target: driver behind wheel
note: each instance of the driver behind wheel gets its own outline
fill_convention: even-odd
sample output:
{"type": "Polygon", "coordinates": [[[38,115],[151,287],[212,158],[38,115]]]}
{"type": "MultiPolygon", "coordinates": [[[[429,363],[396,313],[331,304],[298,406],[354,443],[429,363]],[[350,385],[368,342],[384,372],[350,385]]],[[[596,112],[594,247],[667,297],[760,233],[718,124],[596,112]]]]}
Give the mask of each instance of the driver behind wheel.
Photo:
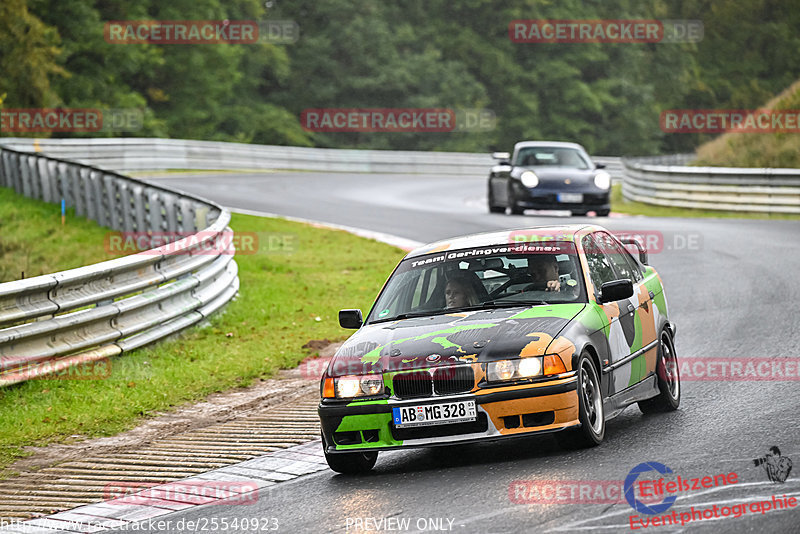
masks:
{"type": "Polygon", "coordinates": [[[524,289],[526,291],[530,290],[547,291],[561,291],[561,284],[559,280],[559,271],[558,262],[556,256],[551,254],[539,254],[528,257],[528,273],[531,277],[532,283],[524,289]]]}

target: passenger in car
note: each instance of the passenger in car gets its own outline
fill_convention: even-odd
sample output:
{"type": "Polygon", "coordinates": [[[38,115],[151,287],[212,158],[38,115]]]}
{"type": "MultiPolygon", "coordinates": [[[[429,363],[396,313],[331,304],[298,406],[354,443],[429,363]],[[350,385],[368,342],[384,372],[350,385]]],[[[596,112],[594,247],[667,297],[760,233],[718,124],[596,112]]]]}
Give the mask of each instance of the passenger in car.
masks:
{"type": "Polygon", "coordinates": [[[474,273],[455,271],[448,276],[448,281],[445,288],[445,302],[447,308],[455,308],[467,306],[473,306],[479,304],[479,299],[473,285],[473,280],[471,280],[470,275],[474,276],[474,273]]]}

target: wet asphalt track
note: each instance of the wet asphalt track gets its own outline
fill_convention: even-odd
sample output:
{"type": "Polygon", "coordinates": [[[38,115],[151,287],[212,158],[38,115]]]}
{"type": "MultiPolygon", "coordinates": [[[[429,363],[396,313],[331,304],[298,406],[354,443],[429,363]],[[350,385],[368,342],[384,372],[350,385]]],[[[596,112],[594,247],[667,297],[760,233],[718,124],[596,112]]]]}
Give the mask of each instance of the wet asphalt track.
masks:
{"type": "MultiPolygon", "coordinates": [[[[373,531],[538,532],[632,532],[628,518],[635,513],[628,504],[530,504],[514,502],[530,495],[516,490],[516,480],[621,481],[639,462],[659,461],[686,479],[736,471],[738,484],[681,495],[671,511],[686,512],[692,507],[730,506],[782,495],[800,497],[800,381],[683,381],[681,410],[670,414],[644,417],[634,405],[608,424],[604,445],[591,450],[561,452],[550,437],[528,438],[501,443],[382,453],[373,474],[355,478],[324,471],[263,491],[257,503],[249,506],[208,506],[169,515],[173,532],[201,531],[211,518],[276,518],[281,532],[373,531]],[[786,484],[773,484],[751,461],[776,444],[796,465],[786,484]],[[193,529],[176,527],[180,520],[201,520],[193,529]]],[[[800,298],[800,221],[774,221],[624,217],[571,219],[557,216],[507,216],[486,213],[484,176],[462,177],[278,172],[184,177],[177,175],[155,180],[210,198],[229,207],[289,215],[384,232],[419,241],[430,241],[456,235],[503,228],[590,221],[618,231],[661,232],[663,249],[649,258],[664,279],[672,319],[678,326],[676,345],[679,358],[767,356],[777,358],[800,358],[800,315],[796,309],[800,298]]],[[[800,506],[791,510],[763,514],[749,510],[742,517],[699,521],[682,526],[640,529],[636,532],[800,532],[800,506]]]]}

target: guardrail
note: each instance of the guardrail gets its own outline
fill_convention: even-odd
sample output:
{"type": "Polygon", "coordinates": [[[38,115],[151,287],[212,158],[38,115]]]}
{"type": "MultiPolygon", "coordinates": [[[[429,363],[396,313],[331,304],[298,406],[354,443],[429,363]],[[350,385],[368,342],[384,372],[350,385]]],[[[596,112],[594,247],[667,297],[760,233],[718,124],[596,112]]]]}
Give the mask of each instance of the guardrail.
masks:
{"type": "Polygon", "coordinates": [[[206,318],[233,298],[239,287],[237,265],[233,258],[232,231],[227,227],[231,214],[215,203],[190,195],[80,163],[12,150],[0,145],[0,185],[13,188],[20,194],[50,202],[63,200],[79,214],[110,228],[125,232],[167,232],[186,237],[167,245],[105,262],[52,274],[0,284],[0,387],[66,370],[72,366],[124,353],[173,334],[206,318]]]}
{"type": "MultiPolygon", "coordinates": [[[[404,173],[436,173],[446,175],[488,176],[489,169],[496,163],[488,153],[435,152],[414,151],[363,150],[313,148],[153,138],[43,139],[17,138],[2,138],[0,142],[14,149],[47,154],[122,172],[129,171],[179,169],[202,170],[229,169],[235,170],[276,169],[339,172],[360,172],[381,174],[404,173]]],[[[605,164],[613,178],[621,179],[622,165],[619,157],[597,156],[594,161],[605,164]]]]}
{"type": "Polygon", "coordinates": [[[684,165],[693,159],[691,154],[666,157],[623,159],[624,169],[622,184],[622,192],[625,199],[657,205],[700,209],[751,212],[800,214],[800,169],[694,167],[684,165]]]}

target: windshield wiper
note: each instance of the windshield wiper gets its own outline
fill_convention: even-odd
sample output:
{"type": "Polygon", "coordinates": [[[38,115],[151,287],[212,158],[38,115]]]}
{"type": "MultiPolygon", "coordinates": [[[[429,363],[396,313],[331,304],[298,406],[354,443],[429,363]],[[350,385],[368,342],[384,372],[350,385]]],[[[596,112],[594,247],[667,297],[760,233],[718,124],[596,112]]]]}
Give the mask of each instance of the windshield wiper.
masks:
{"type": "Polygon", "coordinates": [[[466,311],[474,311],[489,308],[493,309],[497,308],[520,307],[535,305],[545,305],[549,303],[542,301],[527,300],[523,301],[498,299],[485,302],[475,305],[448,309],[444,311],[448,313],[466,311]]]}
{"type": "Polygon", "coordinates": [[[448,310],[427,310],[429,311],[412,312],[404,313],[393,317],[387,318],[383,318],[371,321],[370,324],[386,322],[405,319],[411,318],[431,316],[442,314],[448,312],[448,310]]]}
{"type": "Polygon", "coordinates": [[[380,323],[413,318],[432,316],[469,311],[477,311],[488,308],[492,309],[538,305],[546,305],[550,303],[543,301],[538,301],[530,300],[520,301],[504,300],[501,299],[484,302],[476,305],[425,311],[403,313],[393,317],[373,320],[368,324],[380,323]]]}
{"type": "Polygon", "coordinates": [[[484,306],[497,307],[525,306],[540,305],[546,305],[550,304],[546,301],[540,300],[509,300],[500,299],[491,301],[484,303],[484,306]]]}

